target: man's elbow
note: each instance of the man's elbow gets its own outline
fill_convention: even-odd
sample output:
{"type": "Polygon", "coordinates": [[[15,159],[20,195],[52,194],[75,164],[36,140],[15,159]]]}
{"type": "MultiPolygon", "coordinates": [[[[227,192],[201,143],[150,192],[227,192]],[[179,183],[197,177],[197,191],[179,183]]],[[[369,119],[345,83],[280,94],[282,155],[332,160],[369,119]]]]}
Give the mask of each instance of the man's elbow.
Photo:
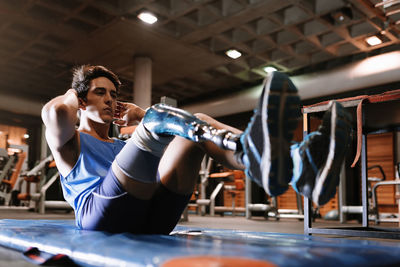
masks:
{"type": "Polygon", "coordinates": [[[42,108],[41,115],[43,121],[46,126],[53,121],[58,122],[68,120],[70,113],[69,109],[66,104],[60,103],[59,103],[51,105],[47,104],[42,108]]]}

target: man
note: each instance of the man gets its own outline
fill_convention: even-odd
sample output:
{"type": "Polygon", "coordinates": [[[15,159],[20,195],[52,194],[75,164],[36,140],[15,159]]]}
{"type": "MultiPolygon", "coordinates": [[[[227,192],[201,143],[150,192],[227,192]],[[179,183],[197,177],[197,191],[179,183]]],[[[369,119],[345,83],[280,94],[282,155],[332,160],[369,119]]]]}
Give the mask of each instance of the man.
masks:
{"type": "Polygon", "coordinates": [[[347,116],[339,104],[332,102],[330,111],[326,115],[320,130],[310,135],[306,141],[293,147],[291,156],[290,142],[300,114],[299,107],[300,101],[295,87],[286,75],[276,72],[267,79],[257,108],[245,132],[223,124],[204,114],[192,115],[182,110],[162,105],[156,105],[145,111],[133,104],[118,102],[117,98],[120,82],[115,74],[101,66],[84,65],[74,70],[72,89],[48,102],[42,110],[42,118],[46,128],[46,138],[59,170],[64,197],[75,210],[76,222],[78,228],[116,232],[167,234],[174,228],[190,198],[198,175],[202,159],[205,153],[229,168],[245,170],[247,175],[265,189],[268,194],[277,195],[285,192],[291,179],[295,189],[309,197],[313,197],[317,204],[324,204],[331,195],[335,192],[338,181],[338,173],[345,154],[349,134],[341,134],[350,130],[347,116]],[[111,123],[129,125],[141,121],[131,138],[125,142],[110,138],[108,134],[111,123]],[[79,128],[75,128],[80,110],[79,128]]]}

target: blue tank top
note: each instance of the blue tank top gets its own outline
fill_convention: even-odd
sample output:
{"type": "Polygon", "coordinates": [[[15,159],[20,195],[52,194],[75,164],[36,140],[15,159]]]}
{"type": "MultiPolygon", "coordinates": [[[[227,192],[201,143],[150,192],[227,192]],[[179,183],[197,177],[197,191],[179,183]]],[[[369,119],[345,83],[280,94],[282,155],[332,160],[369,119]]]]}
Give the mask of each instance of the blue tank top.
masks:
{"type": "Polygon", "coordinates": [[[75,212],[76,223],[78,227],[81,227],[80,220],[80,213],[85,202],[85,201],[90,194],[103,180],[116,156],[124,146],[125,142],[115,139],[114,142],[105,142],[97,139],[91,135],[80,132],[80,155],[75,165],[71,171],[66,177],[60,176],[63,193],[65,199],[73,208],[75,212]]]}

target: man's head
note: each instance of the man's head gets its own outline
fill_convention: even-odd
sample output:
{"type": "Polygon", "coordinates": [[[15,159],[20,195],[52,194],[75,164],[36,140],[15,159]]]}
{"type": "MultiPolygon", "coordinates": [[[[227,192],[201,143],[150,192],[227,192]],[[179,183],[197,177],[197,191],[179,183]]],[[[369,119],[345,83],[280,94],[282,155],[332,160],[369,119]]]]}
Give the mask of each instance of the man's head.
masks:
{"type": "Polygon", "coordinates": [[[94,79],[100,77],[104,77],[110,80],[114,85],[118,92],[121,83],[117,76],[112,72],[106,68],[102,66],[82,65],[83,66],[76,67],[73,71],[73,78],[71,87],[77,91],[79,97],[85,100],[87,95],[87,93],[90,87],[90,82],[94,79]]]}

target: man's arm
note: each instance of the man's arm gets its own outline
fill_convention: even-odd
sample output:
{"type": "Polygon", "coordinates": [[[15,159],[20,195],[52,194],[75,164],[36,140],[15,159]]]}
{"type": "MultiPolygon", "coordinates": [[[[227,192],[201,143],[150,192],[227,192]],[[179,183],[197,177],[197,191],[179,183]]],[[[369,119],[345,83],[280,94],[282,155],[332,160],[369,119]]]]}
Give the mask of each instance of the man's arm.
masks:
{"type": "Polygon", "coordinates": [[[69,89],[66,93],[55,98],[48,102],[43,108],[41,113],[42,119],[46,127],[46,138],[49,146],[53,149],[58,150],[64,146],[68,141],[72,139],[75,134],[75,125],[78,119],[77,116],[77,112],[79,108],[79,102],[78,98],[77,93],[74,89],[69,89]]]}

